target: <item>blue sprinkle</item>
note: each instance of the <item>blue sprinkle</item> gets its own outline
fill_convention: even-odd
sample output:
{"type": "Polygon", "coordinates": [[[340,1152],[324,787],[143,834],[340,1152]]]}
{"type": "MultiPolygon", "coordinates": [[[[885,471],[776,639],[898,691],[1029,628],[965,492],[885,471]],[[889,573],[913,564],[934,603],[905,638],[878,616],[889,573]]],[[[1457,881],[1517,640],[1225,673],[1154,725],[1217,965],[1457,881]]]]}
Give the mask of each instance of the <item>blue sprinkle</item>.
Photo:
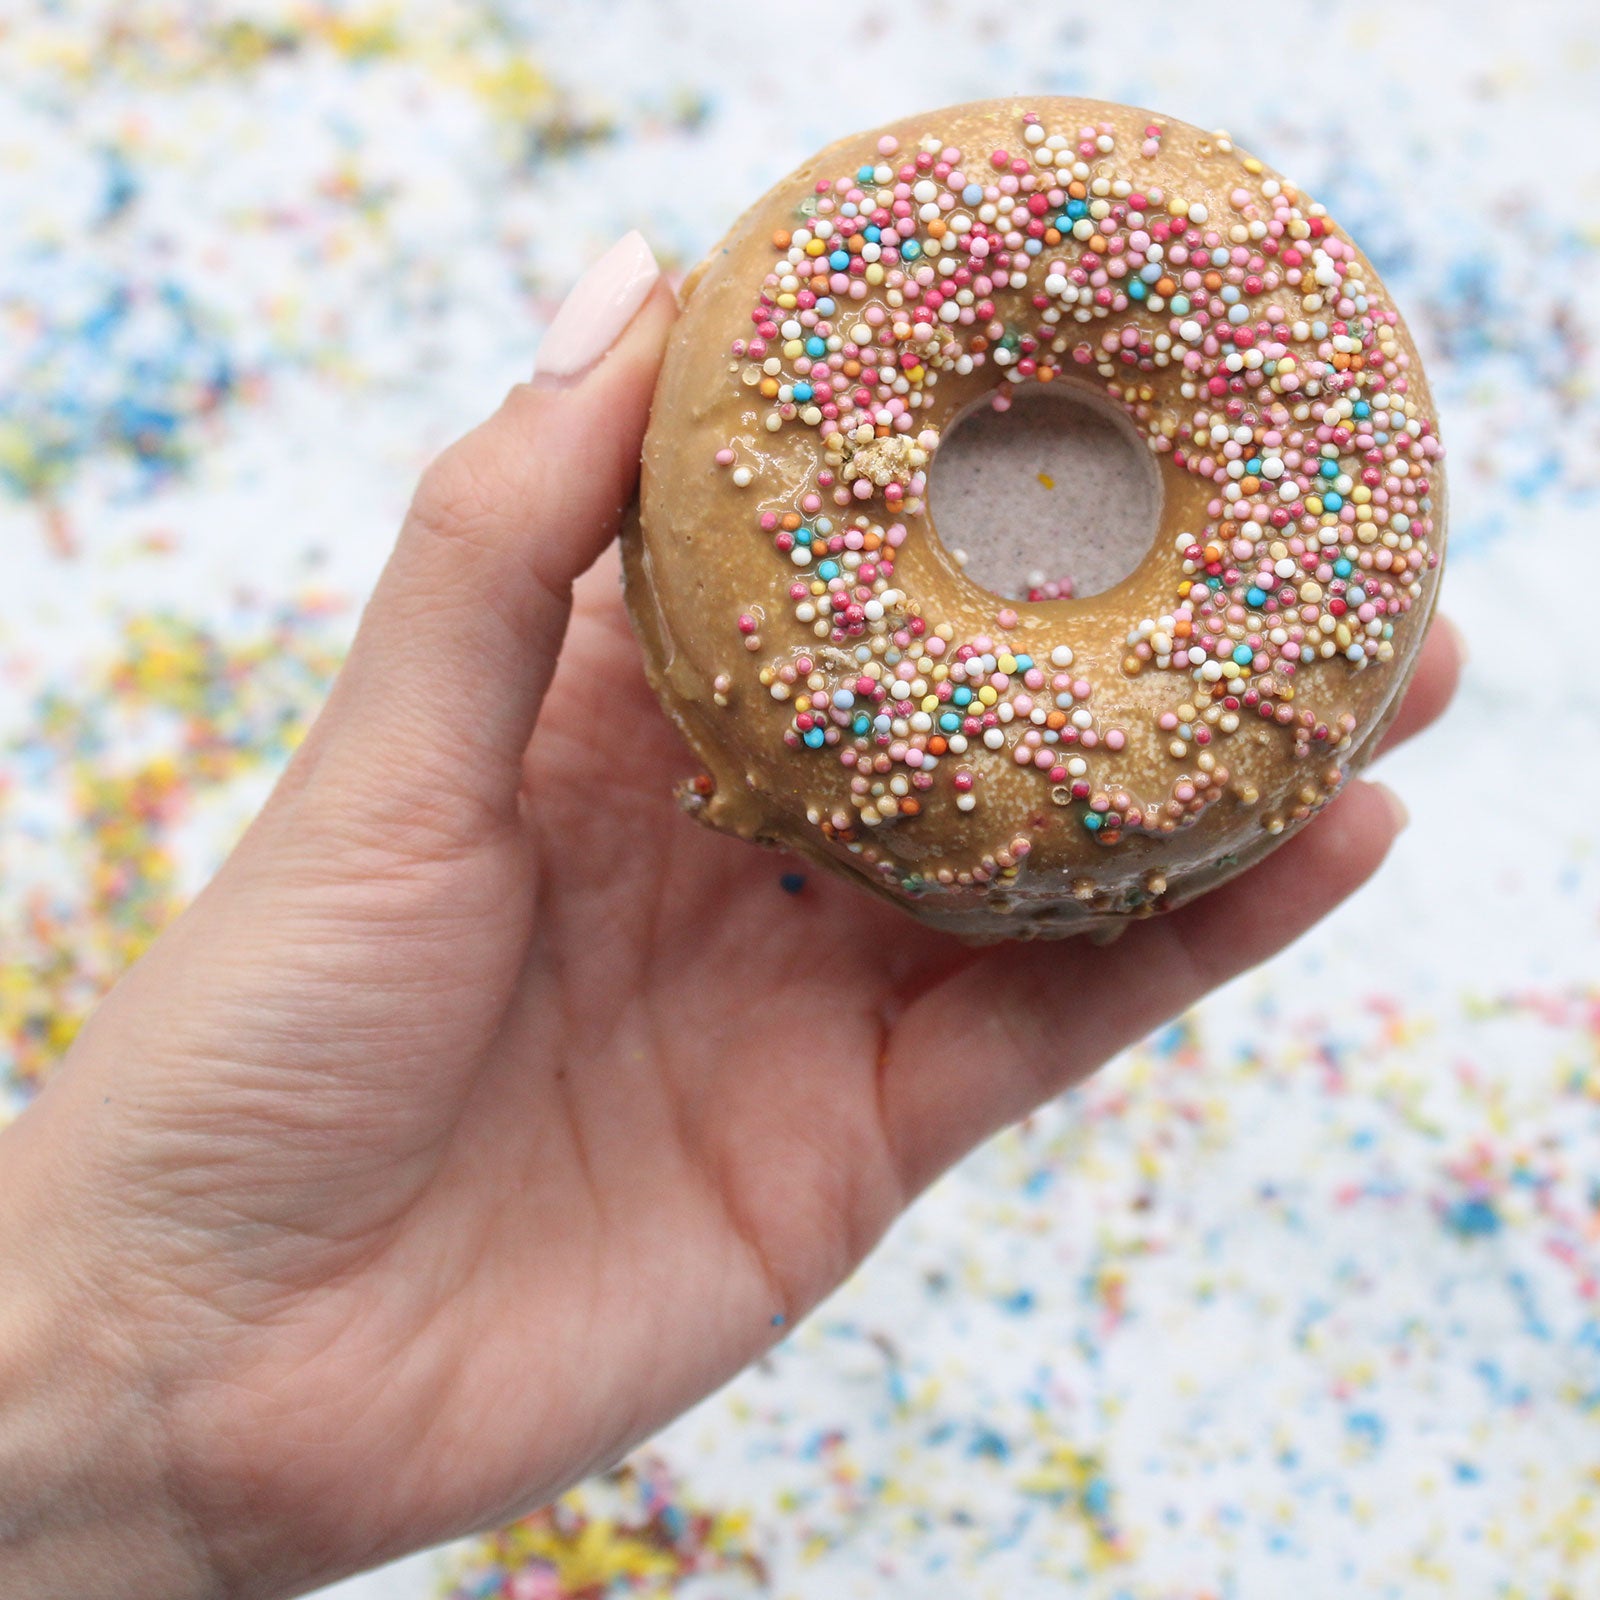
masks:
{"type": "Polygon", "coordinates": [[[1253,661],[1254,653],[1249,645],[1242,643],[1235,647],[1232,653],[1232,658],[1235,663],[1241,666],[1248,665],[1253,661]]]}
{"type": "Polygon", "coordinates": [[[882,233],[880,228],[875,225],[868,225],[864,230],[864,236],[867,242],[878,243],[881,241],[882,233]]]}
{"type": "Polygon", "coordinates": [[[941,715],[939,719],[940,728],[947,733],[953,733],[959,730],[961,723],[961,718],[954,713],[946,712],[941,715]]]}
{"type": "Polygon", "coordinates": [[[972,690],[964,686],[958,686],[953,692],[951,697],[954,704],[960,707],[964,707],[970,704],[973,698],[972,690]]]}
{"type": "Polygon", "coordinates": [[[962,190],[962,201],[969,206],[975,206],[981,203],[984,197],[984,191],[981,185],[970,183],[962,190]]]}
{"type": "Polygon", "coordinates": [[[1321,463],[1319,468],[1321,475],[1325,478],[1336,478],[1339,474],[1339,466],[1337,461],[1332,459],[1324,459],[1321,463]]]}
{"type": "Polygon", "coordinates": [[[793,389],[793,397],[795,401],[803,403],[812,400],[814,393],[813,387],[808,383],[802,381],[794,384],[793,389]]]}
{"type": "Polygon", "coordinates": [[[820,337],[813,335],[806,340],[805,349],[807,355],[813,358],[817,358],[825,355],[827,351],[826,341],[820,337]]]}
{"type": "Polygon", "coordinates": [[[1341,509],[1344,503],[1343,496],[1335,491],[1329,490],[1324,493],[1322,497],[1325,510],[1335,512],[1341,509]]]}
{"type": "Polygon", "coordinates": [[[1099,831],[1103,825],[1103,818],[1099,813],[1089,812],[1083,817],[1083,823],[1086,829],[1093,832],[1099,831]]]}
{"type": "Polygon", "coordinates": [[[1252,587],[1247,591],[1246,598],[1247,604],[1254,608],[1259,608],[1264,604],[1267,597],[1266,593],[1258,587],[1252,587]]]}
{"type": "Polygon", "coordinates": [[[842,250],[834,250],[829,257],[829,264],[835,272],[842,272],[848,269],[850,262],[849,252],[842,250]]]}
{"type": "Polygon", "coordinates": [[[818,573],[821,578],[827,580],[838,576],[840,570],[836,562],[829,560],[824,560],[818,564],[818,573]]]}
{"type": "Polygon", "coordinates": [[[916,239],[905,239],[900,246],[900,254],[903,260],[915,260],[921,253],[921,247],[916,239]]]}
{"type": "Polygon", "coordinates": [[[823,745],[825,738],[824,730],[820,727],[814,727],[805,731],[803,735],[803,741],[807,747],[814,749],[819,748],[823,745]]]}
{"type": "Polygon", "coordinates": [[[1375,1451],[1382,1445],[1386,1436],[1387,1428],[1382,1416],[1370,1411],[1352,1412],[1346,1420],[1346,1431],[1375,1451]]]}
{"type": "Polygon", "coordinates": [[[1356,418],[1363,419],[1370,417],[1371,413],[1371,406],[1364,400],[1355,402],[1353,409],[1353,414],[1356,418]]]}
{"type": "Polygon", "coordinates": [[[787,872],[780,875],[779,883],[782,890],[786,893],[792,895],[797,895],[805,888],[806,879],[804,873],[794,872],[787,872]]]}
{"type": "Polygon", "coordinates": [[[1348,578],[1353,569],[1352,563],[1347,559],[1342,557],[1334,562],[1333,567],[1335,574],[1342,578],[1348,578]]]}
{"type": "Polygon", "coordinates": [[[1446,1209],[1444,1216],[1445,1224],[1451,1231],[1464,1238],[1492,1236],[1501,1228],[1501,1220],[1491,1200],[1485,1198],[1475,1197],[1457,1202],[1446,1209]]]}
{"type": "Polygon", "coordinates": [[[1148,295],[1148,287],[1142,280],[1136,279],[1128,283],[1127,290],[1129,297],[1137,301],[1143,301],[1148,295]]]}

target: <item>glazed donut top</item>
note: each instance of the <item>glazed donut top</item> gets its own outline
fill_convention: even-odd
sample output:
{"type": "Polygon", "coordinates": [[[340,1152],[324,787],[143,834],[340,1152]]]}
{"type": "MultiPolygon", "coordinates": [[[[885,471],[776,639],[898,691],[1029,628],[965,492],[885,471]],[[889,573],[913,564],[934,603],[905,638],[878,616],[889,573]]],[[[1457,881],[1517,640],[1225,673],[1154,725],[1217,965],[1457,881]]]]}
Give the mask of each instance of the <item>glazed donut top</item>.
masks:
{"type": "Polygon", "coordinates": [[[1223,135],[1098,101],[1006,100],[936,111],[832,146],[757,203],[690,282],[646,439],[640,534],[627,547],[629,596],[655,686],[710,770],[686,796],[711,824],[800,848],[970,932],[998,912],[1005,933],[1189,897],[1306,820],[1365,756],[1394,706],[1431,609],[1442,537],[1442,456],[1427,388],[1409,336],[1367,261],[1322,209],[1223,135]],[[974,584],[935,536],[925,499],[928,465],[952,419],[982,394],[1041,383],[1088,385],[1121,408],[1154,454],[1164,500],[1155,544],[1128,579],[1089,599],[1008,600],[974,584]]]}

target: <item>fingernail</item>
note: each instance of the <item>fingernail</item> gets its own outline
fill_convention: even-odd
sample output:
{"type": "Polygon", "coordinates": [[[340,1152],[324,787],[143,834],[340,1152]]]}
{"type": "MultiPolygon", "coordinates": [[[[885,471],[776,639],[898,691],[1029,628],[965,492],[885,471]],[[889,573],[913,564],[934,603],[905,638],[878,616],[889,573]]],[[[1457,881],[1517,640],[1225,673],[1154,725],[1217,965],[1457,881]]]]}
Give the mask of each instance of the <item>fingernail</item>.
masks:
{"type": "Polygon", "coordinates": [[[636,231],[630,231],[594,263],[568,294],[547,331],[537,353],[536,372],[544,376],[571,377],[590,367],[611,348],[648,296],[661,271],[645,239],[636,231]]]}
{"type": "Polygon", "coordinates": [[[1470,660],[1471,652],[1468,638],[1461,626],[1450,616],[1440,613],[1436,619],[1450,634],[1460,663],[1465,664],[1470,660]]]}
{"type": "Polygon", "coordinates": [[[1391,815],[1393,832],[1396,836],[1408,826],[1410,818],[1409,810],[1398,794],[1386,784],[1381,782],[1374,782],[1373,786],[1383,799],[1391,815]]]}

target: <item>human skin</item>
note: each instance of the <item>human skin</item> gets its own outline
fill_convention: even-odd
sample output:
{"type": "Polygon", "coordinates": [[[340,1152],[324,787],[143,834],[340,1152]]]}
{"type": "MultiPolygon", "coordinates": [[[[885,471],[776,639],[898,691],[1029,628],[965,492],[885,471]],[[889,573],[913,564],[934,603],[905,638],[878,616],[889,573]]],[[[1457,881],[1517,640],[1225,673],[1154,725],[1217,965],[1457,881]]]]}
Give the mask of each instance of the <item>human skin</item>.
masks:
{"type": "MultiPolygon", "coordinates": [[[[1404,819],[1382,787],[1358,780],[1301,834],[1251,871],[1182,911],[1130,925],[1118,941],[969,948],[831,877],[784,895],[775,856],[689,824],[671,797],[693,762],[649,690],[621,605],[613,539],[634,485],[644,424],[674,301],[659,280],[605,355],[573,375],[528,383],[428,469],[330,698],[270,799],[215,878],[101,1004],[38,1099],[0,1138],[0,1594],[114,1600],[282,1596],[533,1508],[620,1455],[764,1351],[859,1262],[903,1207],[952,1161],[1229,977],[1278,951],[1368,878],[1404,819]]],[[[1416,733],[1446,705],[1461,661],[1454,630],[1435,628],[1389,743],[1416,733]]]]}

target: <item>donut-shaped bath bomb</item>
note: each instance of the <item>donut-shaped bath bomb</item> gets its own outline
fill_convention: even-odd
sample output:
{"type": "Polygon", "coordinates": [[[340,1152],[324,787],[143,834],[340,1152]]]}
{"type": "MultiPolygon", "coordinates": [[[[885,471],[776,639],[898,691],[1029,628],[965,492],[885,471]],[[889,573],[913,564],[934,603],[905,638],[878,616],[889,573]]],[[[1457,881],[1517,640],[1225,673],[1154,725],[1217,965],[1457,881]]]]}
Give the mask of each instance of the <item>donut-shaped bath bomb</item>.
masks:
{"type": "Polygon", "coordinates": [[[690,279],[653,401],[637,521],[624,536],[626,592],[653,686],[706,768],[679,792],[689,811],[712,827],[793,850],[877,890],[926,921],[974,940],[1064,935],[1184,903],[1256,861],[1313,817],[1371,755],[1415,662],[1438,589],[1446,497],[1434,410],[1415,346],[1367,258],[1318,204],[1223,135],[1101,101],[1037,98],[982,102],[924,114],[833,144],[758,200],[690,279]],[[928,468],[952,422],[976,401],[1043,384],[1080,387],[1124,414],[1150,450],[1161,493],[1157,536],[1129,577],[1088,599],[1009,599],[977,585],[941,541],[926,503],[928,468]]]}

